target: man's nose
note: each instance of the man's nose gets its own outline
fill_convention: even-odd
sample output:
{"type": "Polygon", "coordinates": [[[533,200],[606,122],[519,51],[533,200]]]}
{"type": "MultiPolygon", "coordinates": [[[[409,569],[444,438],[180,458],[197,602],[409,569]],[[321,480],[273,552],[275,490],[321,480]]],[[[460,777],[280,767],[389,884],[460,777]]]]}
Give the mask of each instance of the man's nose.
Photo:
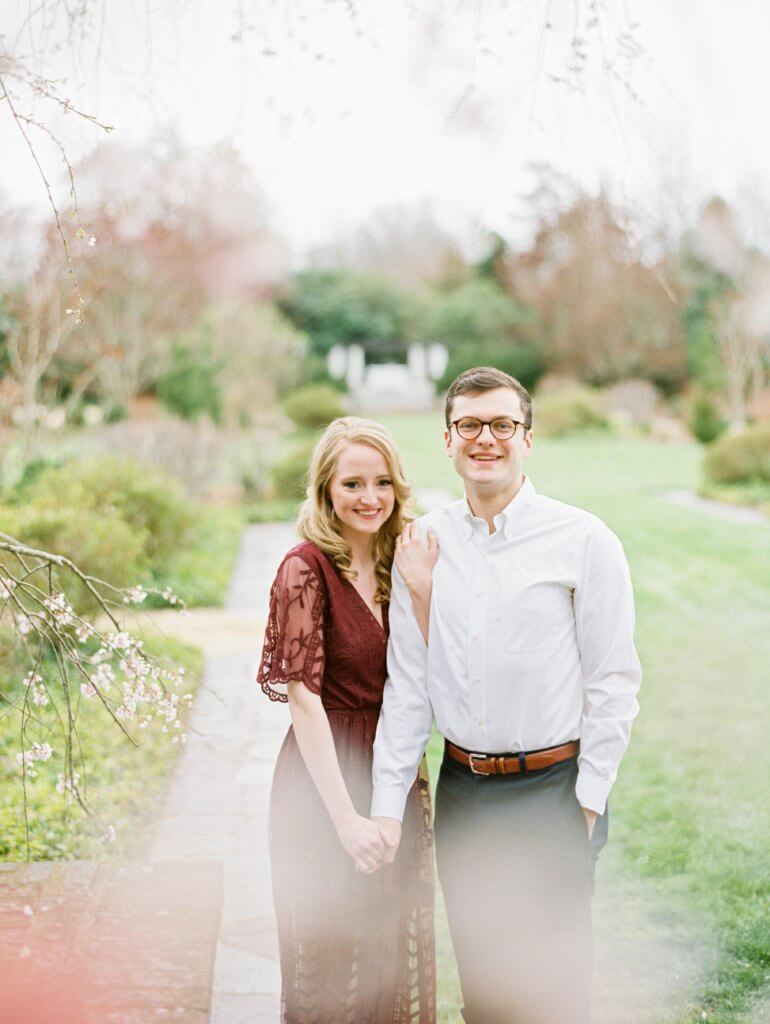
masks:
{"type": "Polygon", "coordinates": [[[496,440],[492,433],[490,424],[484,424],[480,433],[476,440],[483,443],[494,443],[496,440]]]}

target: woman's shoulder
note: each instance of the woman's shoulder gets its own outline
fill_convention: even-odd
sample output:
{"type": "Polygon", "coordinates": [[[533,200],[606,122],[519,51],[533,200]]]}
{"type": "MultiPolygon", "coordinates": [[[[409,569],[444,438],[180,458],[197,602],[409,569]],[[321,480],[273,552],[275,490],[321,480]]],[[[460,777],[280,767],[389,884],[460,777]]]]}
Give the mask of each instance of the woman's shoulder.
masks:
{"type": "Polygon", "coordinates": [[[282,560],[279,570],[302,563],[319,576],[326,577],[329,573],[334,571],[333,561],[312,541],[302,541],[286,552],[282,560]]]}

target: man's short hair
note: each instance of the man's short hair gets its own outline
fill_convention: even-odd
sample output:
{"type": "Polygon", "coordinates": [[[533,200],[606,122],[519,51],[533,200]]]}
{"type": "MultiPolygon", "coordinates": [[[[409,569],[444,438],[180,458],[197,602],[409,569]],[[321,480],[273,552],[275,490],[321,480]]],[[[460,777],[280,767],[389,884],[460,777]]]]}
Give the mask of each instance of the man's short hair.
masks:
{"type": "Polygon", "coordinates": [[[466,394],[473,395],[501,388],[507,388],[515,392],[520,397],[525,426],[528,431],[532,426],[532,399],[526,388],[515,378],[501,370],[491,367],[484,366],[472,368],[462,372],[452,383],[447,392],[445,402],[445,420],[448,429],[450,424],[453,401],[457,396],[466,394]]]}

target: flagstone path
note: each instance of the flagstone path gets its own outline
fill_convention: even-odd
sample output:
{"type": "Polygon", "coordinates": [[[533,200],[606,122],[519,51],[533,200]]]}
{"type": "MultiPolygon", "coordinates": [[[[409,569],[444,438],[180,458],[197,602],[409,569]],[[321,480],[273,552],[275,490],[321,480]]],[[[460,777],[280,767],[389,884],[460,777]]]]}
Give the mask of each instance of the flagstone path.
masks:
{"type": "Polygon", "coordinates": [[[286,707],[267,701],[254,682],[270,584],[283,554],[296,540],[293,523],[249,526],[245,532],[223,612],[193,613],[173,631],[201,644],[206,655],[205,672],[189,725],[185,752],[172,782],[151,854],[153,861],[221,861],[223,868],[223,907],[215,960],[210,1024],[278,1024],[280,984],[271,892],[266,827],[270,783],[276,755],[289,721],[286,707]]]}

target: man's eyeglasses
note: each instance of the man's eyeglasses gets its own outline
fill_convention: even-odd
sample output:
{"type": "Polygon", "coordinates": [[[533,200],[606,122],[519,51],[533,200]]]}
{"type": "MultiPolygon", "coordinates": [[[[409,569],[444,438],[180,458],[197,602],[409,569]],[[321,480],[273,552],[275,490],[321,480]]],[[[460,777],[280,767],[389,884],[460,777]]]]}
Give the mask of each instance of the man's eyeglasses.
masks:
{"type": "Polygon", "coordinates": [[[507,417],[499,417],[489,421],[485,421],[472,417],[463,417],[453,421],[449,424],[450,430],[453,425],[462,439],[473,440],[480,436],[484,427],[489,425],[492,435],[499,440],[509,440],[515,435],[517,426],[522,426],[526,432],[526,424],[507,417]]]}

